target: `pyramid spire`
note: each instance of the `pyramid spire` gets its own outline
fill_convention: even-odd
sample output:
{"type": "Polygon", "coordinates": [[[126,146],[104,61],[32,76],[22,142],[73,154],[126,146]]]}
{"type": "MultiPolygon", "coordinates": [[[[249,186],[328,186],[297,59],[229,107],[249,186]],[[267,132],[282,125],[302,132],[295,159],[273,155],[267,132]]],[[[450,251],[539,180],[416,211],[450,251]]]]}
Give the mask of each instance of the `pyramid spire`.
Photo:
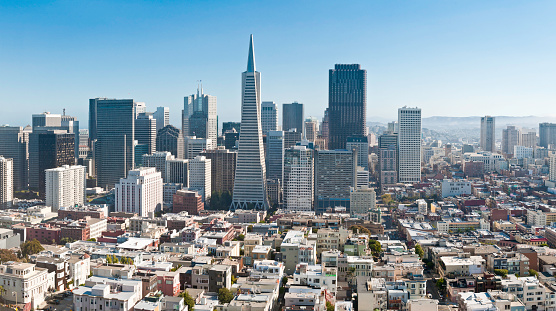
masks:
{"type": "Polygon", "coordinates": [[[255,62],[254,50],[253,43],[253,36],[252,33],[250,37],[249,52],[248,57],[247,72],[254,72],[256,71],[255,62]]]}

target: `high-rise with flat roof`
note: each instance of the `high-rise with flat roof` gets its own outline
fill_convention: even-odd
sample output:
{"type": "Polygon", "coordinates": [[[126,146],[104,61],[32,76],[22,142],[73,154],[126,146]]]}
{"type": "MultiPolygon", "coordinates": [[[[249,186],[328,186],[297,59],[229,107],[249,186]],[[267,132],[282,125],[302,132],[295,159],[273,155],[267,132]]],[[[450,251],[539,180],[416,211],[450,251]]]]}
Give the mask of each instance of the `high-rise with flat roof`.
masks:
{"type": "Polygon", "coordinates": [[[13,186],[15,190],[22,190],[28,188],[28,180],[29,160],[28,156],[29,140],[29,133],[32,131],[30,127],[26,129],[20,127],[0,126],[0,155],[2,155],[6,158],[11,158],[13,161],[13,186]]]}
{"type": "Polygon", "coordinates": [[[266,158],[267,164],[267,179],[278,179],[283,182],[284,156],[284,131],[270,131],[267,136],[267,144],[266,142],[267,152],[266,158]]]}
{"type": "Polygon", "coordinates": [[[314,187],[313,178],[314,174],[313,155],[313,150],[309,149],[304,146],[295,146],[285,150],[284,165],[283,197],[287,209],[293,211],[313,211],[314,187]]]}
{"type": "Polygon", "coordinates": [[[314,168],[315,172],[314,182],[315,200],[314,198],[315,211],[318,215],[326,212],[328,208],[343,207],[349,210],[350,187],[356,187],[356,150],[315,150],[314,168]]]}
{"type": "Polygon", "coordinates": [[[112,188],[118,182],[120,178],[124,178],[134,165],[134,151],[135,119],[136,115],[133,99],[116,99],[97,98],[89,100],[89,139],[94,142],[94,154],[95,170],[97,177],[97,185],[104,188],[112,188]]]}
{"type": "Polygon", "coordinates": [[[288,131],[292,129],[296,129],[298,133],[303,133],[304,117],[304,109],[303,104],[296,102],[291,103],[284,103],[282,111],[283,112],[282,123],[282,131],[288,131]]]}
{"type": "Polygon", "coordinates": [[[414,108],[404,107],[398,109],[398,181],[404,183],[415,183],[421,181],[421,108],[414,108]]]}
{"type": "Polygon", "coordinates": [[[366,70],[363,70],[359,64],[336,64],[334,69],[329,70],[329,101],[328,112],[329,120],[328,124],[329,138],[328,149],[345,149],[348,136],[365,135],[366,121],[366,97],[367,85],[366,70]]]}
{"type": "Polygon", "coordinates": [[[167,175],[166,174],[167,162],[175,158],[170,152],[166,151],[160,151],[152,154],[146,154],[142,156],[143,158],[142,162],[144,167],[152,167],[156,169],[156,171],[160,172],[164,182],[171,182],[166,179],[167,175]]]}
{"type": "Polygon", "coordinates": [[[318,133],[319,129],[318,124],[318,120],[314,117],[307,117],[304,124],[305,130],[304,129],[305,139],[314,143],[317,138],[318,133]]]}
{"type": "Polygon", "coordinates": [[[346,149],[348,150],[357,149],[357,165],[364,168],[365,170],[369,169],[368,159],[369,155],[369,151],[368,136],[351,136],[347,138],[346,149]]]}
{"type": "Polygon", "coordinates": [[[156,111],[153,114],[153,116],[156,121],[156,130],[157,132],[161,129],[169,125],[170,123],[170,116],[169,107],[157,107],[156,111]]]}
{"type": "Polygon", "coordinates": [[[242,101],[241,126],[237,161],[232,203],[231,209],[242,209],[250,207],[267,210],[269,206],[266,189],[266,169],[261,124],[261,83],[260,72],[256,72],[253,42],[253,37],[251,34],[247,66],[247,70],[242,73],[242,101]]]}
{"type": "Polygon", "coordinates": [[[10,158],[6,158],[0,155],[0,207],[10,206],[13,200],[13,194],[14,190],[13,181],[13,160],[10,158]]]}
{"type": "Polygon", "coordinates": [[[520,139],[520,129],[515,126],[507,126],[507,128],[502,130],[502,153],[510,156],[514,154],[514,147],[519,145],[520,139]]]}
{"type": "Polygon", "coordinates": [[[261,126],[263,135],[268,135],[268,131],[276,131],[278,128],[278,118],[277,105],[272,101],[264,101],[261,105],[261,126]]]}
{"type": "Polygon", "coordinates": [[[212,150],[207,150],[199,154],[211,160],[211,188],[212,192],[227,192],[232,193],[233,189],[235,173],[237,157],[237,153],[226,149],[214,149],[212,150]]]}
{"type": "Polygon", "coordinates": [[[76,165],[73,166],[65,165],[64,166],[47,170],[45,171],[46,179],[46,205],[51,206],[53,212],[57,211],[61,208],[73,207],[77,205],[81,206],[85,203],[86,173],[86,169],[84,166],[76,165]]]}
{"type": "Polygon", "coordinates": [[[546,148],[548,148],[552,145],[556,145],[556,123],[540,123],[539,126],[539,146],[546,148]]]}
{"type": "Polygon", "coordinates": [[[156,150],[156,141],[157,137],[156,124],[156,119],[150,114],[142,113],[137,116],[135,123],[135,140],[137,140],[137,144],[146,145],[147,154],[153,154],[156,150]]]}
{"type": "Polygon", "coordinates": [[[177,158],[184,158],[184,139],[182,134],[179,129],[171,125],[168,125],[158,131],[156,139],[156,151],[167,151],[177,158]]]}
{"type": "Polygon", "coordinates": [[[383,187],[396,184],[398,181],[398,134],[390,132],[379,136],[378,143],[379,154],[378,157],[378,164],[380,179],[380,183],[381,187],[383,187]]]}
{"type": "Polygon", "coordinates": [[[212,193],[211,186],[211,160],[203,156],[197,156],[193,159],[189,160],[189,174],[188,179],[189,185],[189,189],[197,191],[203,198],[203,202],[204,201],[210,198],[212,193]]]}
{"type": "Polygon", "coordinates": [[[480,143],[480,147],[484,150],[482,151],[494,152],[496,151],[495,142],[495,118],[490,116],[481,117],[481,122],[480,143]]]}
{"type": "Polygon", "coordinates": [[[157,172],[155,168],[143,168],[130,170],[127,177],[120,179],[119,183],[115,186],[115,212],[135,213],[142,217],[149,216],[149,213],[162,210],[163,204],[163,183],[160,172],[157,172]]]}

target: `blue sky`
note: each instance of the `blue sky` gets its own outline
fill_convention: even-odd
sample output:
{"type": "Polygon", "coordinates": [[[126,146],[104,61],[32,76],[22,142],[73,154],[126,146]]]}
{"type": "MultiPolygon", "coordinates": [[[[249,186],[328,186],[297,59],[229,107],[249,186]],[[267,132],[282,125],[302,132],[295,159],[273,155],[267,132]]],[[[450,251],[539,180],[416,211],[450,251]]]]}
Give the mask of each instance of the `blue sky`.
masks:
{"type": "Polygon", "coordinates": [[[321,117],[327,105],[328,70],[338,63],[360,63],[368,72],[368,119],[395,119],[398,108],[405,105],[422,107],[424,116],[517,115],[555,115],[556,81],[556,1],[209,1],[0,1],[0,124],[23,125],[30,123],[32,113],[47,111],[76,115],[86,127],[88,115],[87,99],[96,97],[129,98],[145,102],[151,112],[158,106],[170,106],[172,124],[179,125],[184,96],[195,92],[198,79],[203,81],[205,93],[217,96],[219,121],[235,121],[240,119],[241,72],[246,68],[249,34],[254,34],[257,68],[262,74],[262,99],[283,103],[297,101],[305,104],[305,114],[321,117]]]}

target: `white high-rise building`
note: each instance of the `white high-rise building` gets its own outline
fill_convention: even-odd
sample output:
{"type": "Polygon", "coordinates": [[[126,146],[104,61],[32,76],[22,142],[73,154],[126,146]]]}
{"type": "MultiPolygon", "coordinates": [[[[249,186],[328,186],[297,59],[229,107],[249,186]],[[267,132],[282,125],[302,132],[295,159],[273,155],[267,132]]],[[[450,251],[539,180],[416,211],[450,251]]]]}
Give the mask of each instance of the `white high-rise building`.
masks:
{"type": "Polygon", "coordinates": [[[160,172],[157,172],[155,168],[146,167],[129,171],[127,178],[122,178],[119,183],[115,185],[115,208],[116,212],[135,213],[142,217],[149,216],[149,213],[161,210],[163,205],[163,181],[160,172]]]}
{"type": "Polygon", "coordinates": [[[242,103],[241,124],[238,153],[234,183],[233,196],[231,209],[240,209],[247,208],[251,206],[256,209],[262,209],[266,210],[269,206],[266,188],[266,169],[261,124],[261,79],[260,72],[256,72],[253,42],[253,38],[251,35],[247,66],[247,70],[242,73],[242,103]]]}
{"type": "Polygon", "coordinates": [[[480,147],[485,151],[494,152],[496,151],[495,142],[495,118],[490,116],[481,117],[481,122],[480,143],[480,147]]]}
{"type": "Polygon", "coordinates": [[[185,152],[185,158],[190,160],[194,158],[204,151],[209,150],[215,149],[214,142],[213,140],[204,138],[198,138],[195,136],[189,136],[184,138],[185,141],[184,145],[185,152]]]}
{"type": "Polygon", "coordinates": [[[211,194],[211,160],[206,158],[205,156],[197,156],[193,159],[189,160],[189,174],[188,178],[189,184],[189,189],[197,191],[203,198],[203,200],[210,198],[211,194]]]}
{"type": "Polygon", "coordinates": [[[170,124],[170,116],[169,107],[157,107],[157,109],[153,114],[153,116],[156,121],[156,132],[157,132],[161,129],[170,124]]]}
{"type": "Polygon", "coordinates": [[[0,156],[0,206],[8,206],[12,204],[13,198],[14,185],[13,184],[13,172],[14,174],[13,165],[13,159],[0,156]]]}
{"type": "Polygon", "coordinates": [[[278,127],[278,118],[277,105],[272,101],[266,101],[261,103],[261,126],[263,135],[268,135],[269,131],[276,131],[278,127]]]}
{"type": "Polygon", "coordinates": [[[61,167],[45,170],[45,175],[46,205],[52,207],[53,213],[61,208],[73,207],[77,205],[84,205],[86,193],[85,194],[86,184],[86,167],[78,165],[72,166],[65,165],[61,167]]]}
{"type": "Polygon", "coordinates": [[[284,168],[284,201],[288,210],[295,211],[313,211],[314,186],[313,176],[314,168],[312,150],[302,146],[295,146],[285,151],[284,168]]]}
{"type": "Polygon", "coordinates": [[[414,108],[404,107],[398,109],[398,124],[399,128],[398,135],[398,141],[399,145],[398,154],[398,159],[399,163],[398,170],[399,182],[406,183],[421,182],[421,108],[414,108]]]}
{"type": "Polygon", "coordinates": [[[520,140],[519,144],[522,146],[534,148],[537,144],[537,139],[536,130],[534,129],[522,128],[520,134],[520,140]]]}
{"type": "Polygon", "coordinates": [[[552,156],[550,157],[549,170],[549,180],[553,182],[556,182],[556,156],[552,156]]]}
{"type": "Polygon", "coordinates": [[[170,152],[164,151],[159,151],[161,152],[156,152],[152,154],[147,155],[143,155],[143,167],[152,167],[156,169],[156,171],[160,172],[164,182],[169,182],[165,180],[166,176],[166,171],[167,161],[174,159],[174,156],[170,152]]]}

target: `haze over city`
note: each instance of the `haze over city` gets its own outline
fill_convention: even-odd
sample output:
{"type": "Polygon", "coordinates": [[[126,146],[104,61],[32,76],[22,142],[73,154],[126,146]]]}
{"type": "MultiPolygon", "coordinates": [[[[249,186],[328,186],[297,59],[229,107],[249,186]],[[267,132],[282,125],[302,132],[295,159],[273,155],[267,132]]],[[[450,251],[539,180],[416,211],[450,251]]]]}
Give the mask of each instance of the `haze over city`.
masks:
{"type": "Polygon", "coordinates": [[[3,108],[0,123],[15,125],[31,124],[29,112],[61,113],[62,109],[81,120],[87,120],[87,100],[94,97],[129,98],[145,102],[151,107],[170,106],[171,124],[179,124],[184,96],[194,93],[200,79],[206,93],[217,96],[219,121],[239,121],[241,100],[239,72],[245,69],[245,44],[251,32],[256,39],[257,64],[263,78],[262,100],[272,100],[279,104],[296,101],[305,104],[305,115],[321,118],[328,103],[328,70],[338,63],[358,63],[368,72],[367,121],[395,120],[397,108],[405,105],[422,107],[424,116],[531,115],[541,116],[554,115],[548,108],[554,104],[556,72],[556,21],[553,17],[556,5],[553,1],[476,1],[424,2],[358,1],[340,4],[336,1],[302,2],[297,1],[263,2],[247,1],[173,2],[97,1],[93,3],[74,1],[1,1],[0,6],[0,104],[3,108]]]}

